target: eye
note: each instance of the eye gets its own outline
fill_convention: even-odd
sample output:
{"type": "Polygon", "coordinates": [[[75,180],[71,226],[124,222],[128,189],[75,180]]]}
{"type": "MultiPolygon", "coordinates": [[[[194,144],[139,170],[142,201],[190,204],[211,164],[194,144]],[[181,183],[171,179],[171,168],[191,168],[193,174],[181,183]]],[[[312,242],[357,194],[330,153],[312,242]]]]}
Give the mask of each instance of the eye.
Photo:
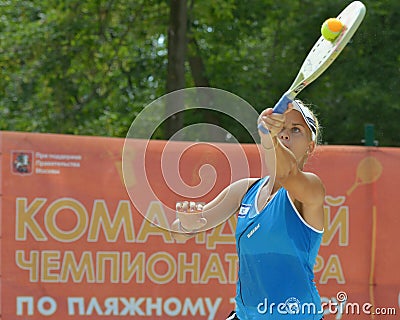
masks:
{"type": "Polygon", "coordinates": [[[293,127],[292,128],[292,132],[295,133],[300,133],[301,131],[301,129],[299,127],[295,126],[293,127]]]}

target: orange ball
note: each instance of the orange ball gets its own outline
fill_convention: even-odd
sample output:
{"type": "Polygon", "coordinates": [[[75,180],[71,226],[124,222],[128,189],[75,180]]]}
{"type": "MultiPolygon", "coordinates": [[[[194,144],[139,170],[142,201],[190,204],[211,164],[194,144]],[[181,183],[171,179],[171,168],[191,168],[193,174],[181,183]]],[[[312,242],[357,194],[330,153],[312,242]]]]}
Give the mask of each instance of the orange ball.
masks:
{"type": "Polygon", "coordinates": [[[323,24],[321,28],[321,33],[324,38],[329,41],[333,41],[338,37],[340,33],[343,29],[343,25],[342,23],[339,19],[335,18],[328,18],[323,24]]]}

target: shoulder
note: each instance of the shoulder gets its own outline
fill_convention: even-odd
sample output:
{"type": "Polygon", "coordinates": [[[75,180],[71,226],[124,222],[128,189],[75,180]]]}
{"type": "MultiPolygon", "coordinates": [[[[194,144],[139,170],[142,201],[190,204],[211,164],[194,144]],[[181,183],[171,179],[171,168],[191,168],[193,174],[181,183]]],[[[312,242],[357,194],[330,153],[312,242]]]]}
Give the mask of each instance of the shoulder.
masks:
{"type": "Polygon", "coordinates": [[[234,182],[230,185],[231,187],[234,186],[245,186],[249,187],[261,179],[259,178],[244,178],[239,180],[238,180],[234,182]]]}
{"type": "Polygon", "coordinates": [[[261,179],[259,178],[243,178],[245,179],[241,179],[234,182],[227,188],[229,188],[233,191],[235,191],[243,195],[257,182],[261,179]]]}
{"type": "Polygon", "coordinates": [[[229,207],[233,207],[237,208],[239,207],[244,196],[252,185],[260,179],[254,178],[245,178],[233,182],[218,194],[218,196],[211,201],[210,204],[215,205],[223,203],[228,205],[229,207]]]}
{"type": "Polygon", "coordinates": [[[324,222],[324,211],[323,207],[325,198],[325,189],[324,185],[322,181],[316,174],[309,172],[303,172],[302,174],[304,177],[304,186],[301,190],[296,192],[292,192],[288,191],[288,193],[302,217],[306,220],[306,222],[315,228],[319,230],[323,230],[324,222]]]}
{"type": "Polygon", "coordinates": [[[325,188],[322,181],[315,173],[302,171],[298,170],[295,176],[294,174],[281,185],[287,190],[291,197],[291,198],[300,202],[305,205],[315,206],[316,205],[322,205],[324,201],[325,195],[325,188]]]}
{"type": "Polygon", "coordinates": [[[314,204],[320,204],[324,202],[326,192],[325,187],[322,181],[319,176],[314,173],[310,172],[302,172],[305,176],[308,183],[308,190],[312,195],[314,200],[314,204]]]}
{"type": "Polygon", "coordinates": [[[261,179],[259,178],[245,178],[236,181],[230,184],[224,191],[225,195],[229,194],[234,196],[239,199],[242,199],[249,189],[256,183],[261,179]]]}

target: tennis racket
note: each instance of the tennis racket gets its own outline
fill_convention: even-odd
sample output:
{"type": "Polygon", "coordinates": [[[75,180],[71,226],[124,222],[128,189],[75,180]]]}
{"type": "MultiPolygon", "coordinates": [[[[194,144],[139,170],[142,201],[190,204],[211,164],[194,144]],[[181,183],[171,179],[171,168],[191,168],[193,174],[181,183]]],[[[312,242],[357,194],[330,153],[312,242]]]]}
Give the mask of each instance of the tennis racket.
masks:
{"type": "Polygon", "coordinates": [[[354,1],[347,6],[337,17],[343,24],[343,29],[337,38],[333,42],[326,40],[322,35],[312,48],[303,63],[294,81],[288,91],[287,90],[273,108],[273,112],[281,114],[285,112],[288,104],[294,100],[298,93],[315,80],[327,69],[338,56],[355,33],[364,18],[366,11],[365,5],[359,1],[354,1]]]}

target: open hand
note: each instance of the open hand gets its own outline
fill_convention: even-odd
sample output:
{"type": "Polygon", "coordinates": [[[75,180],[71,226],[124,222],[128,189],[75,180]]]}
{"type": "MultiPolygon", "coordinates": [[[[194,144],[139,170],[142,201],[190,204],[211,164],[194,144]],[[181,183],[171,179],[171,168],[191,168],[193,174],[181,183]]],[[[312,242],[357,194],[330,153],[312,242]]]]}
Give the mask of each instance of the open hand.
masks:
{"type": "Polygon", "coordinates": [[[182,231],[188,233],[195,231],[203,227],[208,222],[203,216],[203,204],[201,203],[191,202],[185,201],[176,203],[176,211],[182,231]]]}

